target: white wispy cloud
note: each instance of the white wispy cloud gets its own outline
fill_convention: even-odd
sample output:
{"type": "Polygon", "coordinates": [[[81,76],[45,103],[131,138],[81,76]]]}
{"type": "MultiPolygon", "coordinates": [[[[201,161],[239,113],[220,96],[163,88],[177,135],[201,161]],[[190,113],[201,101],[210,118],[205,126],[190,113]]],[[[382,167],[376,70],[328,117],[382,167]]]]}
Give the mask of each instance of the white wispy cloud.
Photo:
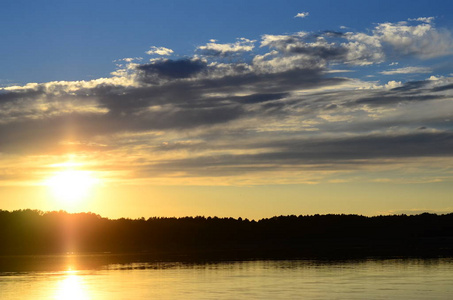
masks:
{"type": "Polygon", "coordinates": [[[254,48],[254,43],[257,41],[244,38],[238,38],[235,43],[219,43],[218,44],[216,40],[212,40],[204,46],[199,46],[197,49],[201,54],[209,56],[225,56],[236,53],[245,52],[251,52],[254,48]]]}
{"type": "Polygon", "coordinates": [[[295,17],[296,18],[305,18],[309,16],[309,12],[299,12],[301,13],[297,13],[295,17]]]}
{"type": "Polygon", "coordinates": [[[426,67],[405,67],[401,68],[393,69],[390,70],[379,72],[380,74],[387,75],[404,74],[423,73],[430,73],[433,71],[432,68],[426,67]]]}
{"type": "Polygon", "coordinates": [[[432,23],[434,21],[435,17],[420,17],[416,18],[409,18],[408,21],[415,21],[427,23],[432,23]]]}
{"type": "Polygon", "coordinates": [[[125,58],[117,60],[118,61],[123,61],[127,63],[130,63],[134,61],[138,61],[143,60],[143,57],[127,57],[129,58],[125,58]]]}
{"type": "Polygon", "coordinates": [[[171,49],[163,47],[161,47],[152,46],[149,51],[146,52],[146,54],[151,55],[155,54],[163,56],[166,56],[171,55],[174,51],[171,49]]]}

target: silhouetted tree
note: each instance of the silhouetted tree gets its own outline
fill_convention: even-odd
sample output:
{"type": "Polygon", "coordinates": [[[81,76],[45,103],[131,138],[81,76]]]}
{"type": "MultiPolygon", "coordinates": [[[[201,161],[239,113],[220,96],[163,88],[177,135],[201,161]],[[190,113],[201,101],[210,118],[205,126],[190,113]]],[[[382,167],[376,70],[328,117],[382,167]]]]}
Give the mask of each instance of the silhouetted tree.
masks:
{"type": "Polygon", "coordinates": [[[356,215],[301,215],[279,216],[257,220],[195,216],[197,217],[169,218],[156,217],[133,219],[123,218],[111,220],[92,213],[79,213],[71,214],[64,211],[43,212],[36,210],[25,209],[13,211],[0,210],[0,254],[23,254],[81,252],[124,252],[190,254],[198,253],[229,256],[240,255],[248,257],[279,257],[283,258],[342,255],[421,255],[430,254],[453,255],[453,214],[439,215],[426,213],[413,216],[402,215],[367,217],[356,215]]]}

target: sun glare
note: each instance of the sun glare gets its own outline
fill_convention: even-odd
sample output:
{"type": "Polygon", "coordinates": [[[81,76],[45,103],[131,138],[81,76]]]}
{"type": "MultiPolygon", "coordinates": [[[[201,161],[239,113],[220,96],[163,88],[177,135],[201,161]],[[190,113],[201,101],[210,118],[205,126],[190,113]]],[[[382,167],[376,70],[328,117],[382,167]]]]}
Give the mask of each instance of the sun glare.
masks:
{"type": "Polygon", "coordinates": [[[60,281],[56,290],[56,294],[54,295],[54,299],[66,299],[64,300],[73,299],[88,299],[90,298],[87,292],[86,287],[83,281],[81,276],[77,275],[77,273],[68,272],[64,279],[60,281]]]}
{"type": "Polygon", "coordinates": [[[99,180],[92,176],[92,172],[88,171],[68,169],[57,172],[54,176],[47,180],[46,185],[50,187],[54,195],[59,201],[70,202],[77,202],[89,196],[90,192],[93,187],[99,180]]]}

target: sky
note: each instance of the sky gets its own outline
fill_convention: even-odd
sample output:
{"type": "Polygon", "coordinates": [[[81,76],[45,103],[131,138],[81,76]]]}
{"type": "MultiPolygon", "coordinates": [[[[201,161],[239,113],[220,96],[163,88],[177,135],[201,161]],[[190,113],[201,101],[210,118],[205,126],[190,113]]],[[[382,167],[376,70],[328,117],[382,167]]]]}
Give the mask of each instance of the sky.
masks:
{"type": "Polygon", "coordinates": [[[0,90],[0,209],[12,210],[29,208],[43,210],[91,211],[108,218],[166,216],[207,216],[259,218],[286,215],[340,213],[370,215],[431,212],[448,214],[453,208],[453,2],[443,1],[115,1],[16,1],[2,2],[0,90]]]}

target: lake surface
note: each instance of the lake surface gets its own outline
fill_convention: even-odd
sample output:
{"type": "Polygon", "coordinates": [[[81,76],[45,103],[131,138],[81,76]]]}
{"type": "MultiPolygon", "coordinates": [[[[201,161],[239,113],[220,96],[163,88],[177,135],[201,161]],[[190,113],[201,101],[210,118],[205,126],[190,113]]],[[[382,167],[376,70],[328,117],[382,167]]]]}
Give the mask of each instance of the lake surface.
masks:
{"type": "Polygon", "coordinates": [[[3,258],[0,268],[0,299],[7,299],[453,299],[453,258],[429,259],[399,259],[327,261],[317,260],[280,260],[205,262],[200,263],[163,261],[159,262],[140,261],[125,263],[118,259],[110,259],[100,256],[65,255],[65,256],[19,257],[3,258]]]}

